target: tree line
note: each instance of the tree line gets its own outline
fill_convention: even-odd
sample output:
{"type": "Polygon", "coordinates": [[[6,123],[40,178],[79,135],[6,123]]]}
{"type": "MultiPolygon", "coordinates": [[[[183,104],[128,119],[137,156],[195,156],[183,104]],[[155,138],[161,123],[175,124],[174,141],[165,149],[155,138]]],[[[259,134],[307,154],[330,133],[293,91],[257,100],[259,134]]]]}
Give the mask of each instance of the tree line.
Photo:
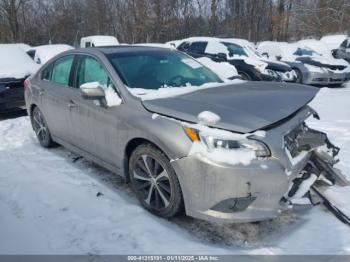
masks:
{"type": "Polygon", "coordinates": [[[64,43],[76,45],[82,36],[101,34],[116,36],[121,43],[162,42],[193,36],[211,36],[244,38],[254,42],[269,40],[285,41],[296,40],[307,37],[319,37],[331,33],[347,33],[350,28],[350,0],[0,0],[0,42],[22,42],[34,45],[53,43],[64,43]]]}

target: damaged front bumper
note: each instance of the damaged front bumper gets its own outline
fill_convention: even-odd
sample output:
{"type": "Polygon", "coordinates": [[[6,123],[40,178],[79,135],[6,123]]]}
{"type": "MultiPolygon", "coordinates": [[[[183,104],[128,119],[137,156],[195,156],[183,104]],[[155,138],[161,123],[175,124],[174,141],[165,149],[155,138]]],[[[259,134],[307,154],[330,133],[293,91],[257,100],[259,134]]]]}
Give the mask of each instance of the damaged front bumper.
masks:
{"type": "Polygon", "coordinates": [[[294,148],[295,152],[289,152],[292,150],[285,142],[287,136],[301,124],[308,117],[314,113],[308,106],[288,121],[268,131],[264,142],[269,145],[272,152],[272,157],[254,159],[249,165],[239,164],[235,165],[211,162],[191,155],[172,161],[172,165],[178,176],[182,188],[186,211],[187,215],[197,218],[222,223],[234,223],[259,221],[277,217],[288,202],[295,196],[302,194],[302,189],[306,193],[316,180],[323,180],[333,184],[344,186],[349,184],[339,170],[333,167],[336,162],[333,157],[340,151],[331,144],[325,134],[311,129],[306,130],[302,133],[298,133],[294,139],[297,144],[294,148]],[[331,155],[321,150],[322,147],[328,147],[331,155]],[[282,145],[275,137],[283,137],[282,145]],[[314,181],[307,180],[311,176],[315,177],[314,181]],[[312,167],[318,169],[309,169],[312,162],[312,167]]]}

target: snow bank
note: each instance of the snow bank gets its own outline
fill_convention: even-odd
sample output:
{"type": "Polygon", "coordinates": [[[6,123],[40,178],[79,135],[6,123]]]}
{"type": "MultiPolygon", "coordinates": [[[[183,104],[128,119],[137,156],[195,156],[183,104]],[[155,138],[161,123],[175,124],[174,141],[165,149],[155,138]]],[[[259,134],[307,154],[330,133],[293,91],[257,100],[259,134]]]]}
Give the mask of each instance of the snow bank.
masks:
{"type": "Polygon", "coordinates": [[[210,69],[220,77],[223,81],[227,81],[228,79],[233,77],[238,76],[238,74],[237,70],[234,66],[227,62],[216,62],[207,57],[203,57],[201,58],[197,58],[198,61],[210,69]]]}
{"type": "Polygon", "coordinates": [[[21,79],[32,74],[36,72],[39,67],[22,49],[15,45],[9,44],[0,44],[0,78],[12,78],[21,79]]]}
{"type": "Polygon", "coordinates": [[[71,50],[74,49],[73,47],[68,45],[62,44],[55,44],[53,45],[45,45],[34,47],[35,53],[34,61],[39,64],[44,64],[52,58],[61,53],[65,51],[71,50]]]}

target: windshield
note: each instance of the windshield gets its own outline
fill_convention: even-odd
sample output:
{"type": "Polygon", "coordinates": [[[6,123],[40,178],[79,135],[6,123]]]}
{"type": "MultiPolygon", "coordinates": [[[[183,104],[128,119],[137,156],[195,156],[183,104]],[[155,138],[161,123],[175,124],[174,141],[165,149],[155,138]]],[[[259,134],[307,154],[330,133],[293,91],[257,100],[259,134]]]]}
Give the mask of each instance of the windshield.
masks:
{"type": "Polygon", "coordinates": [[[226,42],[222,42],[222,44],[224,44],[227,48],[229,52],[229,56],[248,56],[243,47],[240,46],[235,44],[226,42]]]}
{"type": "Polygon", "coordinates": [[[319,55],[318,53],[311,49],[306,47],[301,48],[300,46],[294,53],[294,55],[299,56],[312,56],[319,55]]]}
{"type": "Polygon", "coordinates": [[[150,51],[146,51],[119,53],[108,55],[108,58],[126,86],[131,88],[154,89],[158,89],[164,87],[200,86],[207,83],[222,82],[217,75],[205,67],[195,60],[185,55],[178,52],[165,50],[154,50],[150,51]]]}

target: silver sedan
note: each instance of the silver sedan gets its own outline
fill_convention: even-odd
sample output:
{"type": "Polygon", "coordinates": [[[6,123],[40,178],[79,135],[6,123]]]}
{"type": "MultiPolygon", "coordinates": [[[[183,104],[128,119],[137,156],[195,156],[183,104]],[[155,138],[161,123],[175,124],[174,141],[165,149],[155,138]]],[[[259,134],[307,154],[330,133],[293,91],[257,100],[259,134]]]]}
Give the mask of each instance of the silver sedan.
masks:
{"type": "Polygon", "coordinates": [[[309,117],[318,115],[306,104],[318,93],[316,88],[299,85],[282,83],[260,83],[240,81],[225,83],[209,69],[190,57],[177,51],[163,48],[122,46],[67,51],[53,58],[25,83],[25,99],[33,128],[42,147],[50,147],[57,143],[82,156],[124,177],[131,185],[138,199],[145,208],[161,217],[170,218],[184,211],[187,215],[207,220],[225,222],[240,222],[264,220],[277,216],[285,205],[306,194],[310,187],[310,178],[318,181],[321,173],[333,184],[346,184],[341,174],[335,172],[330,162],[339,150],[329,142],[325,134],[308,128],[304,121],[309,117]],[[319,150],[323,145],[333,152],[332,156],[319,150]]]}

